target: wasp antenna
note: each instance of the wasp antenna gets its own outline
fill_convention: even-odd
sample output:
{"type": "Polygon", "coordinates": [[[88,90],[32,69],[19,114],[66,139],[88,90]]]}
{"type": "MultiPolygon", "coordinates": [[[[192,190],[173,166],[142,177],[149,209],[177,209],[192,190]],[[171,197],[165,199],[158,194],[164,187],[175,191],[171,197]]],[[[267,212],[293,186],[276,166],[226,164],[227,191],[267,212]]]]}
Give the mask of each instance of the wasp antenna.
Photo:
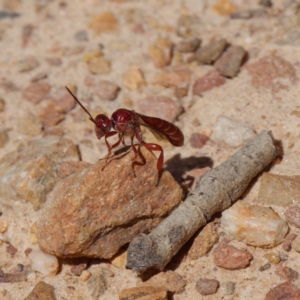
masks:
{"type": "Polygon", "coordinates": [[[67,86],[65,86],[68,91],[74,99],[82,108],[89,116],[91,118],[89,118],[94,124],[95,122],[95,120],[94,119],[88,111],[82,104],[78,99],[71,91],[67,86]]]}

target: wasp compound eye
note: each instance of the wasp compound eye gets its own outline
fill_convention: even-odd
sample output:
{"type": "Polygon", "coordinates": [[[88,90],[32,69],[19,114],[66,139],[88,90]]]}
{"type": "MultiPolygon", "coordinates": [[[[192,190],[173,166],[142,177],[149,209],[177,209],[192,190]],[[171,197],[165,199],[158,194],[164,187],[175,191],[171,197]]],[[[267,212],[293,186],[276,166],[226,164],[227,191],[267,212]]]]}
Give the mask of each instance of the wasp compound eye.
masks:
{"type": "Polygon", "coordinates": [[[99,139],[105,135],[109,132],[110,132],[112,126],[111,121],[108,117],[102,114],[100,114],[96,116],[95,121],[95,126],[96,124],[95,131],[98,138],[99,139]]]}

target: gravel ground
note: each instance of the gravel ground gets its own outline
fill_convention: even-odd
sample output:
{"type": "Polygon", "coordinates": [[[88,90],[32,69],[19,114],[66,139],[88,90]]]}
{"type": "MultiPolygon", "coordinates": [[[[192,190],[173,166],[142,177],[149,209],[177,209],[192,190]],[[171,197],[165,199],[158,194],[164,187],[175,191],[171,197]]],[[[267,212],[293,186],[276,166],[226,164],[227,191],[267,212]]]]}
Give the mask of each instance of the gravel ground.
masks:
{"type": "MultiPolygon", "coordinates": [[[[185,144],[181,149],[164,144],[166,164],[177,180],[183,183],[187,174],[181,174],[174,165],[174,161],[187,164],[190,157],[205,157],[210,159],[210,167],[219,165],[231,155],[247,140],[247,136],[242,136],[240,145],[230,144],[229,140],[216,137],[218,117],[222,115],[241,122],[252,132],[271,130],[276,140],[281,140],[284,156],[269,171],[274,174],[294,176],[299,174],[299,91],[300,1],[272,1],[272,7],[265,6],[256,1],[235,0],[205,1],[188,0],[184,1],[155,0],[151,1],[117,0],[113,1],[79,0],[74,1],[42,0],[0,0],[0,157],[16,149],[20,143],[52,134],[63,136],[78,144],[82,160],[91,163],[106,155],[107,151],[104,141],[100,141],[94,136],[93,127],[80,107],[73,108],[65,91],[65,86],[71,87],[93,115],[104,113],[110,116],[116,110],[122,107],[169,120],[181,128],[185,137],[185,144]],[[241,46],[246,52],[237,73],[232,76],[219,76],[217,64],[199,64],[192,54],[178,51],[178,44],[194,38],[201,39],[201,48],[221,39],[225,39],[228,45],[241,46]],[[213,81],[199,81],[196,93],[195,82],[208,74],[213,81]]],[[[246,247],[253,257],[250,267],[234,271],[216,267],[212,251],[199,259],[191,260],[187,258],[187,248],[181,251],[167,267],[180,275],[186,282],[185,291],[172,295],[173,299],[265,299],[265,295],[273,288],[284,281],[278,274],[278,266],[271,261],[271,267],[263,272],[258,270],[270,261],[266,258],[266,253],[273,252],[278,256],[283,251],[281,245],[270,249],[247,246],[239,241],[230,243],[240,249],[246,247]],[[215,294],[202,297],[195,286],[200,278],[219,280],[220,287],[215,294]]],[[[11,272],[19,264],[28,265],[29,261],[24,252],[27,248],[39,249],[30,238],[30,229],[42,211],[34,211],[29,202],[13,201],[0,195],[1,220],[8,223],[8,229],[0,237],[0,265],[3,272],[11,272]],[[13,255],[6,249],[10,243],[19,251],[13,255]]],[[[70,269],[75,262],[62,259],[60,272],[55,277],[47,277],[32,271],[26,281],[18,283],[0,283],[0,299],[24,299],[41,279],[54,287],[56,299],[96,299],[92,294],[93,285],[71,273],[70,269]]],[[[100,299],[119,299],[120,290],[136,286],[141,280],[130,270],[126,270],[124,265],[112,264],[107,261],[93,261],[87,270],[92,273],[104,267],[107,275],[107,287],[100,299]]],[[[260,185],[259,177],[253,184],[242,200],[248,203],[256,203],[260,185]]],[[[297,271],[300,266],[299,254],[292,249],[287,255],[284,265],[297,271]]],[[[273,206],[274,210],[284,219],[285,207],[273,206]]],[[[220,239],[224,236],[223,229],[215,219],[220,239]]],[[[297,234],[299,229],[290,225],[290,230],[297,234]]],[[[300,288],[299,279],[294,279],[293,284],[300,288]]],[[[235,64],[238,56],[235,52],[232,59],[235,64]]],[[[221,128],[221,135],[226,136],[226,129],[221,128]]],[[[150,134],[145,133],[146,140],[150,140],[150,134]]]]}

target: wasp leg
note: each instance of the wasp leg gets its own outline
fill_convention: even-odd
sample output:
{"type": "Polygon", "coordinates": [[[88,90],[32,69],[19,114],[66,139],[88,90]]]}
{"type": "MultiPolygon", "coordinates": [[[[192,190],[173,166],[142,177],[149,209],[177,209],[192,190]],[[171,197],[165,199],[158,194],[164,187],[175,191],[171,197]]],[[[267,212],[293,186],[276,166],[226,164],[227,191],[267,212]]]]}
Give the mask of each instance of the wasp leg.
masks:
{"type": "Polygon", "coordinates": [[[105,136],[105,142],[108,149],[108,153],[106,161],[107,162],[111,154],[112,149],[116,148],[120,143],[121,143],[122,139],[121,135],[116,131],[114,131],[107,133],[105,136]],[[113,136],[117,134],[119,134],[119,140],[114,144],[112,146],[108,143],[107,138],[113,136]]]}
{"type": "Polygon", "coordinates": [[[163,149],[160,145],[152,143],[146,143],[142,141],[141,144],[147,148],[148,150],[153,151],[160,151],[160,154],[157,161],[158,178],[157,181],[156,186],[158,186],[159,182],[160,179],[162,174],[162,170],[164,159],[163,149]]]}

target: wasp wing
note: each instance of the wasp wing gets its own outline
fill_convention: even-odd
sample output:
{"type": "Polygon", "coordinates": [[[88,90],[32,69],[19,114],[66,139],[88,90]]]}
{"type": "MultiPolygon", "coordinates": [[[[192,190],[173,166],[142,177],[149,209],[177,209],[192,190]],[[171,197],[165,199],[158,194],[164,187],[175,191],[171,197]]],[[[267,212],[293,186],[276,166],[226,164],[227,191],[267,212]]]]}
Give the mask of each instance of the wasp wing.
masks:
{"type": "Polygon", "coordinates": [[[149,129],[158,140],[162,140],[167,141],[173,145],[176,146],[182,146],[184,142],[184,138],[183,134],[179,128],[173,124],[167,121],[163,120],[159,118],[151,117],[139,114],[138,115],[137,124],[142,125],[149,129]]]}
{"type": "Polygon", "coordinates": [[[154,128],[153,127],[153,126],[147,123],[140,117],[139,117],[136,123],[139,125],[146,127],[154,136],[158,141],[160,141],[169,142],[169,141],[163,132],[160,131],[154,128]]]}

